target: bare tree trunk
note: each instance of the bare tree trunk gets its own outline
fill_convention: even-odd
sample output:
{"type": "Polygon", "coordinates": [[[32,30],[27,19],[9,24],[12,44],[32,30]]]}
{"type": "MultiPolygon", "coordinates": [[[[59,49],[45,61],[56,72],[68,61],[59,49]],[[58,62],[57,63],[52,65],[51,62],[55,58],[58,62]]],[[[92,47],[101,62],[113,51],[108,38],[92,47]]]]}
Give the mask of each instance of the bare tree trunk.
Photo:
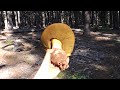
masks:
{"type": "Polygon", "coordinates": [[[107,25],[107,11],[100,11],[99,16],[100,20],[100,24],[102,27],[106,27],[107,25]]]}
{"type": "Polygon", "coordinates": [[[45,28],[45,12],[42,12],[43,24],[43,28],[45,28]]]}
{"type": "Polygon", "coordinates": [[[17,11],[18,17],[18,24],[22,23],[20,21],[20,11],[17,11]]]}
{"type": "Polygon", "coordinates": [[[94,11],[91,11],[91,25],[93,28],[94,24],[94,11]]]}
{"type": "Polygon", "coordinates": [[[7,11],[3,11],[4,17],[5,30],[8,30],[8,24],[7,21],[8,23],[7,18],[7,11]]]}
{"type": "Polygon", "coordinates": [[[19,28],[18,23],[17,11],[14,11],[15,17],[15,21],[16,27],[14,28],[19,28]]]}
{"type": "Polygon", "coordinates": [[[78,24],[79,17],[78,19],[79,15],[79,11],[74,11],[74,14],[75,18],[74,16],[75,20],[75,28],[78,28],[79,22],[78,24]]]}
{"type": "Polygon", "coordinates": [[[85,11],[85,19],[84,30],[83,35],[86,36],[90,36],[90,23],[91,19],[90,21],[90,15],[89,11],[85,11]]]}
{"type": "Polygon", "coordinates": [[[119,28],[119,22],[118,11],[113,11],[113,29],[118,30],[119,28]]]}
{"type": "Polygon", "coordinates": [[[8,29],[8,30],[12,30],[13,28],[13,24],[11,16],[11,11],[7,11],[7,16],[8,22],[7,23],[8,27],[7,25],[8,29]]]}
{"type": "Polygon", "coordinates": [[[61,14],[61,23],[64,23],[64,11],[62,11],[61,14]]]}
{"type": "Polygon", "coordinates": [[[2,11],[0,11],[0,30],[2,26],[2,11]]]}
{"type": "Polygon", "coordinates": [[[82,25],[85,25],[85,11],[82,11],[82,25]]]}
{"type": "Polygon", "coordinates": [[[113,11],[110,11],[110,28],[113,28],[113,11]]]}
{"type": "Polygon", "coordinates": [[[96,22],[97,26],[98,28],[100,23],[99,20],[99,11],[96,11],[96,16],[97,24],[96,22]]]}

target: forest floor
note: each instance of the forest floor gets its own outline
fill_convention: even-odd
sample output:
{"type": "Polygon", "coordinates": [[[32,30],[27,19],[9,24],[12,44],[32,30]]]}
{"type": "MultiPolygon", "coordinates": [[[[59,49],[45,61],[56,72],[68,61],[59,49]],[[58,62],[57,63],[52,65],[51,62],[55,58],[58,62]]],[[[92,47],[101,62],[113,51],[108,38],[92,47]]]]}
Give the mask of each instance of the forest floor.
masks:
{"type": "MultiPolygon", "coordinates": [[[[90,37],[85,37],[82,35],[82,31],[80,31],[76,29],[77,30],[73,30],[75,34],[75,45],[73,53],[72,51],[72,56],[70,56],[70,60],[69,67],[67,70],[61,72],[57,77],[57,79],[119,79],[120,77],[120,33],[106,30],[102,31],[92,31],[90,37]]],[[[18,33],[12,34],[7,36],[0,34],[0,78],[15,78],[22,79],[20,78],[28,79],[33,77],[40,66],[40,64],[41,64],[45,54],[45,52],[42,45],[40,41],[41,32],[35,33],[27,32],[29,33],[18,33]],[[13,49],[14,46],[12,44],[16,39],[20,39],[23,45],[23,50],[22,50],[19,52],[14,52],[13,49]],[[9,44],[11,44],[10,46],[4,47],[5,46],[9,44]],[[9,73],[9,77],[8,75],[9,73]]]]}

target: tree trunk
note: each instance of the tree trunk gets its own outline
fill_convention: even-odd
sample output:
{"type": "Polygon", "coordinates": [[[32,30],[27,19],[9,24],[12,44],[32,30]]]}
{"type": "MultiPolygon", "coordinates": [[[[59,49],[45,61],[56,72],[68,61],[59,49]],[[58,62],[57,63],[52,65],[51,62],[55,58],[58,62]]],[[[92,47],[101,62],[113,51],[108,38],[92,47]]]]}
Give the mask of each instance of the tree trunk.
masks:
{"type": "Polygon", "coordinates": [[[42,12],[42,16],[43,20],[42,19],[43,23],[43,28],[45,28],[45,12],[42,12]]]}
{"type": "Polygon", "coordinates": [[[64,23],[64,11],[62,11],[61,14],[61,23],[64,23]]]}
{"type": "Polygon", "coordinates": [[[110,26],[108,27],[113,28],[113,11],[110,11],[110,26]]]}
{"type": "Polygon", "coordinates": [[[2,11],[0,11],[0,30],[2,26],[2,11]]]}
{"type": "Polygon", "coordinates": [[[86,36],[90,36],[90,24],[91,20],[90,19],[90,15],[89,11],[86,11],[84,12],[85,18],[84,30],[83,35],[86,36]]]}
{"type": "Polygon", "coordinates": [[[118,11],[113,11],[113,29],[118,30],[119,28],[119,20],[118,15],[118,11]]]}
{"type": "Polygon", "coordinates": [[[100,11],[99,15],[100,19],[100,25],[104,27],[106,27],[106,23],[107,24],[106,22],[106,17],[107,19],[106,15],[107,17],[106,13],[107,15],[107,11],[100,11]]]}
{"type": "Polygon", "coordinates": [[[82,11],[82,25],[85,25],[85,11],[82,11]]]}
{"type": "Polygon", "coordinates": [[[79,17],[78,19],[79,15],[78,17],[79,14],[79,11],[74,11],[75,19],[75,28],[78,28],[78,23],[79,25],[78,21],[79,17]]]}
{"type": "Polygon", "coordinates": [[[17,11],[18,19],[18,24],[22,23],[20,21],[20,11],[17,11]]]}
{"type": "Polygon", "coordinates": [[[94,11],[91,11],[91,25],[93,28],[94,24],[94,19],[95,21],[94,16],[94,11]]]}
{"type": "Polygon", "coordinates": [[[120,26],[120,11],[118,11],[119,13],[119,28],[120,26]]]}
{"type": "Polygon", "coordinates": [[[96,11],[96,24],[97,28],[98,28],[100,24],[99,20],[100,22],[99,18],[100,20],[99,15],[99,11],[96,11]]]}
{"type": "Polygon", "coordinates": [[[15,16],[15,20],[16,28],[19,28],[18,23],[18,16],[17,18],[18,14],[17,16],[17,11],[14,11],[15,16]]]}
{"type": "Polygon", "coordinates": [[[8,30],[8,24],[7,21],[8,23],[7,18],[7,11],[3,11],[4,15],[4,19],[5,31],[8,30]]]}
{"type": "Polygon", "coordinates": [[[7,17],[8,21],[7,24],[8,30],[12,30],[13,28],[13,24],[11,16],[11,11],[7,11],[7,17]]]}

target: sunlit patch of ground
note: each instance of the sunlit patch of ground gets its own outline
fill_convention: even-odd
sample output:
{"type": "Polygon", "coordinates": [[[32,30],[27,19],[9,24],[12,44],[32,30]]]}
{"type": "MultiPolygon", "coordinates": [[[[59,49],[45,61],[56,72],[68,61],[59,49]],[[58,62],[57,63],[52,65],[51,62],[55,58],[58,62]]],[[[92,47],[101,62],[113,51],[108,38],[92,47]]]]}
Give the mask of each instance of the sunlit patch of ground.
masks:
{"type": "Polygon", "coordinates": [[[96,36],[95,39],[95,40],[99,41],[104,40],[111,40],[111,38],[107,37],[96,36]]]}
{"type": "Polygon", "coordinates": [[[99,65],[95,64],[92,64],[90,65],[96,68],[96,70],[100,70],[107,71],[108,70],[106,66],[99,65]]]}

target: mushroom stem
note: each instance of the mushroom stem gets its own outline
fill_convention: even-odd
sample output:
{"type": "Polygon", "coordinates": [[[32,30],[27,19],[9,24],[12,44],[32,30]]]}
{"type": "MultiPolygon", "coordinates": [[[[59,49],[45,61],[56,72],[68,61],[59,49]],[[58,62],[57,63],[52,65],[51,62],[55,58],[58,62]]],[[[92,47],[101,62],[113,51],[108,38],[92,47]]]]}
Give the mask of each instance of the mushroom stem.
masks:
{"type": "MultiPolygon", "coordinates": [[[[52,78],[48,70],[49,68],[49,67],[48,63],[49,65],[50,55],[52,55],[48,52],[46,52],[46,54],[42,63],[38,71],[34,77],[34,79],[48,79],[55,78],[52,76],[52,78]]],[[[58,49],[62,49],[62,45],[61,41],[60,41],[56,39],[52,39],[51,41],[52,45],[52,50],[54,48],[58,49]]],[[[54,70],[53,75],[51,71],[51,73],[53,76],[54,74],[57,75],[58,72],[59,74],[60,70],[58,69],[54,69],[55,71],[54,70]],[[55,73],[56,73],[57,74],[55,74],[55,73]]],[[[55,77],[56,77],[57,76],[55,76],[55,77]]]]}
{"type": "Polygon", "coordinates": [[[60,40],[56,39],[52,39],[52,48],[55,48],[62,49],[62,44],[60,40]]]}

